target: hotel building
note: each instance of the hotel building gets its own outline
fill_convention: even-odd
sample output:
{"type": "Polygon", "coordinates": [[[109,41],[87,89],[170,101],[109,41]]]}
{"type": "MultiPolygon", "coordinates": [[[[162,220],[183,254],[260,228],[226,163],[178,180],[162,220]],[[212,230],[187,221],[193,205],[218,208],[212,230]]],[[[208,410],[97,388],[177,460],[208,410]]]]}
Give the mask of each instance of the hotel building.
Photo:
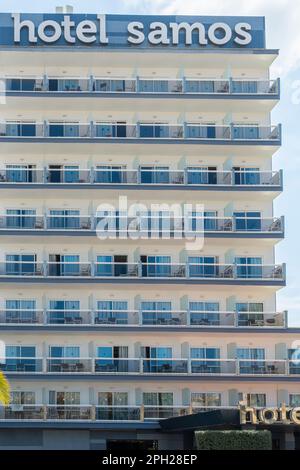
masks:
{"type": "MultiPolygon", "coordinates": [[[[285,266],[276,263],[275,246],[285,236],[283,215],[273,213],[273,200],[282,192],[282,172],[272,169],[272,158],[281,146],[281,126],[271,121],[271,112],[280,98],[280,79],[270,76],[269,69],[279,51],[266,49],[264,18],[212,17],[137,17],[109,15],[99,19],[102,31],[84,35],[72,28],[73,41],[62,33],[62,20],[91,21],[99,28],[97,15],[47,15],[0,15],[0,53],[2,94],[0,133],[0,338],[5,344],[1,366],[11,383],[12,399],[10,406],[0,408],[0,449],[104,449],[122,445],[164,449],[192,448],[192,435],[171,427],[173,417],[207,416],[208,410],[236,410],[240,399],[257,408],[300,405],[300,368],[294,360],[298,330],[288,328],[287,314],[276,309],[276,292],[285,285],[285,266]],[[170,41],[160,43],[146,34],[154,28],[152,21],[167,25],[185,23],[170,41]],[[203,29],[195,27],[189,40],[188,26],[200,21],[203,29]],[[131,211],[135,203],[143,207],[136,218],[131,211]],[[98,230],[105,225],[106,239],[98,230]],[[126,236],[128,223],[134,234],[126,236]]],[[[274,445],[283,448],[297,446],[297,427],[273,428],[274,445]]]]}

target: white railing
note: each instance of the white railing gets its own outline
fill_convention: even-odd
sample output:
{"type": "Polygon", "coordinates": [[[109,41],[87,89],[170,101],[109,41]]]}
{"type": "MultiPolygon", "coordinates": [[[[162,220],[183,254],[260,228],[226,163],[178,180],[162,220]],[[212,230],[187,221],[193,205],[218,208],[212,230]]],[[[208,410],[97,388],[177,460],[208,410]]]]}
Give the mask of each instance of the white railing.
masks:
{"type": "Polygon", "coordinates": [[[225,141],[249,141],[257,142],[262,141],[281,142],[281,126],[243,125],[234,123],[227,125],[192,123],[174,124],[170,123],[162,124],[154,122],[146,123],[134,123],[98,122],[90,123],[55,121],[50,121],[42,123],[33,121],[6,121],[0,123],[0,138],[20,138],[24,139],[35,138],[60,139],[122,139],[129,140],[133,139],[156,140],[195,140],[199,141],[204,140],[214,141],[218,140],[225,141]]]}
{"type": "Polygon", "coordinates": [[[115,326],[124,328],[134,326],[151,327],[155,326],[160,328],[171,327],[187,326],[191,328],[248,328],[287,328],[287,312],[241,312],[229,311],[225,312],[221,311],[173,310],[168,311],[164,310],[102,310],[98,309],[84,310],[66,310],[60,309],[54,310],[48,309],[44,310],[30,309],[12,309],[8,308],[0,310],[0,325],[38,326],[41,325],[57,326],[62,327],[68,326],[81,327],[93,325],[104,327],[115,326]]]}
{"type": "Polygon", "coordinates": [[[140,375],[157,376],[167,375],[174,376],[247,376],[254,377],[269,376],[300,376],[300,360],[280,359],[240,359],[216,358],[212,359],[202,358],[135,358],[129,357],[123,358],[101,357],[87,358],[81,357],[73,358],[21,357],[0,358],[0,367],[8,377],[12,374],[20,375],[43,374],[75,375],[79,374],[88,375],[131,375],[136,376],[140,375]]]}
{"type": "Polygon", "coordinates": [[[282,281],[285,279],[285,265],[240,264],[196,263],[178,264],[180,263],[158,263],[96,262],[45,262],[39,263],[35,261],[8,261],[0,263],[0,276],[3,277],[53,277],[86,278],[86,277],[110,279],[117,278],[136,278],[145,279],[154,278],[165,279],[180,278],[200,280],[244,280],[269,281],[273,280],[282,281]]]}
{"type": "Polygon", "coordinates": [[[52,93],[113,93],[160,94],[184,94],[207,95],[214,94],[219,95],[230,94],[234,95],[238,94],[255,96],[256,95],[278,95],[279,91],[279,80],[227,78],[192,78],[188,77],[180,78],[116,77],[82,77],[52,76],[38,77],[37,76],[16,76],[2,77],[1,79],[5,81],[7,92],[22,93],[34,92],[39,93],[43,92],[52,93]]]}
{"type": "Polygon", "coordinates": [[[265,186],[271,189],[282,185],[281,171],[265,171],[261,170],[248,172],[231,170],[225,171],[188,168],[181,170],[176,170],[153,168],[132,169],[122,168],[118,169],[110,168],[100,168],[82,169],[77,168],[67,169],[63,168],[53,169],[44,169],[36,167],[29,168],[15,167],[0,168],[0,184],[5,183],[13,183],[17,185],[32,184],[45,184],[52,185],[63,184],[72,186],[80,184],[109,185],[128,185],[132,184],[160,186],[171,185],[212,186],[243,186],[256,187],[265,186]]]}

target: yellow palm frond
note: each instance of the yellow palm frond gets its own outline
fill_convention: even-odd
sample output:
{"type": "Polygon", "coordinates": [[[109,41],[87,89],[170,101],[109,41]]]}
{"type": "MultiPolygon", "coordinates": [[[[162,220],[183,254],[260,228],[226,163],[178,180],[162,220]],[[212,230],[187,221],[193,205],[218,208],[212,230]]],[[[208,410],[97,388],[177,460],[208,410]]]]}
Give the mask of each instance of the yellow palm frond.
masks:
{"type": "Polygon", "coordinates": [[[0,404],[4,405],[8,405],[10,401],[10,387],[8,382],[6,378],[2,372],[0,372],[0,404]]]}

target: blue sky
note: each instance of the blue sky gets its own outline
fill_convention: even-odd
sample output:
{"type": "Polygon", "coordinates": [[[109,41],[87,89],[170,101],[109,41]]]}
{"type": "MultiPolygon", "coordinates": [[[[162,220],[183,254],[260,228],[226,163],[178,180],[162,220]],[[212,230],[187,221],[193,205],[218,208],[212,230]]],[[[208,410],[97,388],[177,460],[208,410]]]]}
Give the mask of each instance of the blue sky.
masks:
{"type": "Polygon", "coordinates": [[[155,0],[84,0],[70,0],[66,2],[59,0],[44,0],[40,2],[33,0],[1,0],[0,7],[0,12],[54,12],[57,5],[71,4],[74,8],[74,12],[95,13],[117,13],[166,14],[230,15],[262,15],[266,17],[267,33],[267,47],[280,49],[280,56],[272,68],[272,77],[280,75],[282,80],[282,97],[281,102],[273,112],[273,123],[281,122],[283,126],[283,147],[274,157],[274,168],[284,168],[284,193],[275,202],[275,215],[286,215],[286,240],[280,243],[276,249],[278,262],[287,262],[288,286],[278,294],[278,310],[288,309],[290,316],[290,323],[300,325],[300,247],[298,247],[298,237],[300,233],[300,139],[298,138],[300,117],[300,2],[296,0],[253,0],[249,1],[233,0],[155,0]]]}

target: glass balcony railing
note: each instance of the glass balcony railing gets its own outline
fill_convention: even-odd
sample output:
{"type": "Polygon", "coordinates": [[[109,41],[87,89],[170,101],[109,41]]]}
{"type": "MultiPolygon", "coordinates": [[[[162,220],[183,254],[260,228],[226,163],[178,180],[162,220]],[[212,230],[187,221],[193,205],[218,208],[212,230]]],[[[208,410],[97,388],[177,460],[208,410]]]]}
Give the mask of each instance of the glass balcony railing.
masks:
{"type": "Polygon", "coordinates": [[[150,374],[188,374],[188,360],[182,359],[154,358],[149,359],[142,359],[142,369],[143,373],[150,374]]]}
{"type": "Polygon", "coordinates": [[[140,421],[141,419],[140,407],[128,406],[109,406],[96,406],[96,420],[101,421],[140,421]]]}
{"type": "Polygon", "coordinates": [[[70,92],[79,94],[86,93],[110,93],[157,94],[166,94],[221,95],[226,95],[275,96],[279,94],[279,80],[251,79],[242,79],[228,78],[224,79],[198,78],[146,78],[141,77],[137,78],[115,77],[117,78],[97,77],[33,77],[28,76],[24,77],[4,77],[6,91],[15,93],[20,92],[24,93],[28,92],[45,93],[66,93],[70,92]]]}
{"type": "Polygon", "coordinates": [[[7,357],[1,360],[0,368],[9,378],[9,374],[58,374],[75,375],[79,374],[90,375],[134,375],[182,375],[191,376],[195,375],[210,376],[249,376],[260,377],[277,375],[278,376],[291,376],[300,375],[300,360],[272,359],[256,359],[200,358],[115,358],[108,357],[88,358],[38,358],[34,357],[24,358],[7,357]]]}
{"type": "Polygon", "coordinates": [[[173,185],[210,186],[242,187],[247,186],[252,188],[261,187],[272,190],[272,188],[282,186],[282,176],[281,171],[223,171],[199,169],[195,168],[182,170],[139,169],[126,169],[122,168],[118,169],[103,168],[81,169],[55,169],[23,168],[18,166],[0,169],[0,184],[5,183],[13,183],[23,185],[27,183],[34,184],[41,184],[54,185],[61,184],[73,186],[82,184],[101,185],[129,185],[133,184],[142,186],[149,185],[158,186],[173,185]]]}
{"type": "Polygon", "coordinates": [[[44,312],[44,323],[51,325],[92,325],[92,312],[88,310],[76,310],[74,309],[70,310],[57,309],[53,310],[48,310],[44,312]]]}
{"type": "Polygon", "coordinates": [[[131,263],[121,262],[117,263],[107,262],[86,263],[78,262],[51,262],[37,263],[33,261],[12,261],[10,262],[0,263],[0,277],[18,277],[20,276],[39,277],[100,278],[140,278],[172,279],[176,278],[202,280],[233,280],[238,281],[245,280],[268,281],[285,281],[285,265],[238,264],[190,263],[186,264],[166,263],[131,263]]]}
{"type": "Polygon", "coordinates": [[[73,139],[109,139],[113,140],[124,139],[129,141],[133,139],[154,140],[172,140],[223,141],[270,142],[279,144],[281,141],[281,126],[262,126],[258,124],[250,125],[246,125],[232,124],[226,125],[191,123],[176,124],[155,122],[131,124],[124,122],[106,122],[84,123],[77,122],[51,121],[43,123],[20,121],[7,121],[0,123],[0,138],[22,138],[73,139]]]}
{"type": "Polygon", "coordinates": [[[134,373],[132,374],[140,373],[140,359],[120,358],[110,358],[104,357],[95,359],[95,373],[112,373],[125,374],[134,373]]]}
{"type": "MultiPolygon", "coordinates": [[[[45,215],[25,214],[23,215],[8,214],[4,215],[0,215],[0,230],[18,230],[22,231],[26,230],[67,231],[81,231],[91,230],[108,234],[111,232],[117,236],[124,236],[128,231],[128,224],[130,221],[130,230],[135,232],[141,236],[157,238],[168,237],[172,238],[181,234],[186,237],[208,233],[222,232],[243,233],[274,233],[283,234],[284,227],[283,218],[240,217],[230,217],[226,218],[216,217],[176,217],[164,218],[160,216],[140,216],[132,219],[125,216],[99,216],[95,218],[91,216],[69,215],[45,215]]],[[[95,271],[101,273],[101,268],[95,271]]]]}
{"type": "Polygon", "coordinates": [[[47,358],[47,372],[56,373],[90,373],[93,371],[92,364],[92,359],[78,358],[52,358],[47,358]]]}
{"type": "Polygon", "coordinates": [[[241,375],[284,375],[288,373],[287,368],[287,362],[284,360],[276,360],[272,361],[268,360],[250,359],[240,359],[238,362],[238,373],[241,375]]]}
{"type": "Polygon", "coordinates": [[[47,405],[47,410],[46,408],[47,413],[46,418],[47,420],[56,421],[83,421],[92,419],[92,406],[88,405],[87,406],[73,405],[68,405],[62,404],[64,405],[47,405]]]}
{"type": "Polygon", "coordinates": [[[190,364],[192,374],[207,375],[236,375],[236,361],[228,359],[229,360],[211,359],[191,359],[190,364]]]}
{"type": "Polygon", "coordinates": [[[174,326],[187,325],[187,312],[178,311],[154,310],[155,311],[147,310],[141,310],[141,321],[142,325],[146,325],[150,326],[155,325],[170,326],[174,326]]]}
{"type": "Polygon", "coordinates": [[[287,328],[287,312],[235,312],[184,310],[178,311],[172,310],[168,311],[164,310],[116,310],[65,310],[61,309],[51,310],[21,309],[5,309],[0,311],[0,325],[54,325],[63,327],[70,325],[79,327],[88,325],[103,326],[118,326],[126,328],[126,326],[156,327],[161,328],[172,326],[173,327],[182,326],[200,328],[283,328],[287,328]]]}
{"type": "Polygon", "coordinates": [[[41,405],[31,404],[10,404],[9,406],[3,407],[0,411],[0,420],[23,421],[41,421],[45,419],[45,406],[41,405]]]}
{"type": "Polygon", "coordinates": [[[63,421],[67,422],[86,421],[96,422],[107,421],[121,421],[125,422],[138,421],[154,421],[193,414],[213,410],[237,410],[237,406],[235,407],[223,406],[219,404],[207,406],[165,405],[95,405],[82,405],[76,404],[68,405],[64,404],[60,405],[16,404],[11,404],[0,409],[0,421],[6,420],[13,421],[47,421],[52,422],[63,421]]]}
{"type": "Polygon", "coordinates": [[[44,371],[43,364],[43,359],[34,357],[7,357],[0,361],[0,369],[6,373],[40,373],[44,371]]]}

